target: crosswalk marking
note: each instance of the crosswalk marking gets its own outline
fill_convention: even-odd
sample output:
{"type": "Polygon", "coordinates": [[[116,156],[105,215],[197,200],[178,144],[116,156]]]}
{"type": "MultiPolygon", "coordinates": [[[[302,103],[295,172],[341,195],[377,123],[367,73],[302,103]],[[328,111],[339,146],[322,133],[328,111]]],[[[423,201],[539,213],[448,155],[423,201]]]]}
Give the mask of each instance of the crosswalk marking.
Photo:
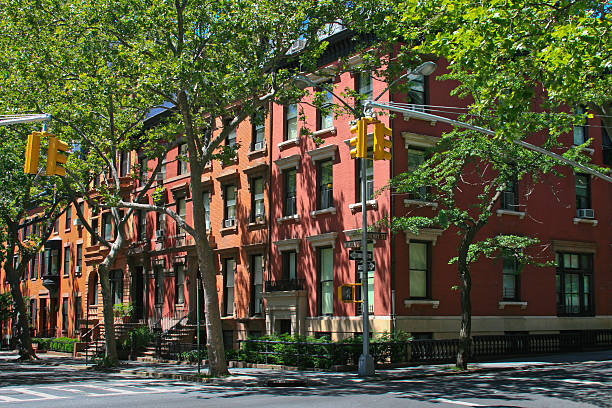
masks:
{"type": "Polygon", "coordinates": [[[480,404],[469,402],[450,400],[442,398],[438,398],[434,400],[431,401],[441,402],[458,405],[473,407],[479,407],[486,406],[480,404]]]}
{"type": "Polygon", "coordinates": [[[14,388],[13,390],[21,393],[36,396],[43,399],[62,399],[67,397],[52,395],[53,394],[44,393],[24,388],[14,388]]]}
{"type": "Polygon", "coordinates": [[[0,395],[0,402],[21,402],[23,401],[12,397],[4,396],[0,395]]]}

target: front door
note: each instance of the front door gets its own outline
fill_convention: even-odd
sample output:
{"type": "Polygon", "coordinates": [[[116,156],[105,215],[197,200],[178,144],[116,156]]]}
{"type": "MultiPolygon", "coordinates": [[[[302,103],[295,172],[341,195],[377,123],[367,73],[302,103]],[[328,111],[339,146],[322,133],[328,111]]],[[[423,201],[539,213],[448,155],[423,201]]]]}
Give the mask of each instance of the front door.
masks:
{"type": "Polygon", "coordinates": [[[143,267],[138,265],[135,269],[134,284],[134,303],[135,309],[134,311],[135,315],[134,317],[138,320],[144,319],[144,284],[143,267]]]}

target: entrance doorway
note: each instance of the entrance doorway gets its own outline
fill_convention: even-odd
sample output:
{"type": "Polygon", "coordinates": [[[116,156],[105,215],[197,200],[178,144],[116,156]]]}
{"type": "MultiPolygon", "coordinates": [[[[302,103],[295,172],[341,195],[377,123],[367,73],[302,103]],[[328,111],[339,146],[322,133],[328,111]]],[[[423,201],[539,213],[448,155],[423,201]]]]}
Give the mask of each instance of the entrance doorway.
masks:
{"type": "Polygon", "coordinates": [[[140,320],[144,319],[144,311],[145,307],[144,302],[144,275],[142,266],[137,266],[135,269],[133,278],[134,284],[134,315],[135,319],[140,320]]]}

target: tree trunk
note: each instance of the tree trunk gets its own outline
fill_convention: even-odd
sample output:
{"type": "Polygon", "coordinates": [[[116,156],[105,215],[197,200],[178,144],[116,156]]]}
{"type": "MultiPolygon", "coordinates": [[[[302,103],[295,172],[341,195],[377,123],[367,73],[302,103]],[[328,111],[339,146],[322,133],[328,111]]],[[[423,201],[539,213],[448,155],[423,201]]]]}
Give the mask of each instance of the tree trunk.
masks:
{"type": "Polygon", "coordinates": [[[38,359],[33,349],[29,328],[29,319],[27,315],[25,303],[21,292],[19,276],[11,267],[11,271],[6,271],[9,278],[10,285],[14,308],[15,308],[15,316],[13,319],[13,327],[17,342],[18,351],[20,356],[20,360],[29,360],[38,359]]]}
{"type": "Polygon", "coordinates": [[[466,231],[458,249],[458,272],[460,283],[461,327],[460,325],[458,352],[456,363],[457,368],[463,370],[467,370],[471,355],[472,348],[471,327],[472,308],[471,305],[471,277],[468,262],[468,253],[469,247],[477,231],[466,231]]]}
{"type": "Polygon", "coordinates": [[[99,282],[100,282],[102,297],[103,315],[105,335],[105,356],[109,365],[117,365],[118,360],[114,330],[113,298],[111,298],[109,272],[108,267],[105,266],[106,261],[98,267],[99,282]]]}
{"type": "Polygon", "coordinates": [[[194,236],[199,267],[201,272],[205,307],[206,329],[207,336],[206,340],[209,362],[209,375],[214,377],[230,375],[225,358],[222,330],[222,325],[220,316],[216,277],[213,254],[206,235],[205,210],[203,200],[203,186],[201,180],[203,169],[195,143],[195,131],[192,124],[186,93],[182,91],[178,95],[178,102],[184,123],[189,155],[191,187],[192,191],[193,215],[195,235],[194,236]]]}

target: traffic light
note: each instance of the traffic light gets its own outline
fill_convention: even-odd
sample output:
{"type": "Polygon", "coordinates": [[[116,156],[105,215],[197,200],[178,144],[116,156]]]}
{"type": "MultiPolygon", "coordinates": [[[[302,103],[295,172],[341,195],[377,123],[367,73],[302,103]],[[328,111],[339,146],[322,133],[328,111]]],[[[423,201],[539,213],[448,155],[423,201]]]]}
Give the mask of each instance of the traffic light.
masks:
{"type": "Polygon", "coordinates": [[[338,289],[338,297],[342,303],[362,303],[362,300],[358,300],[356,297],[356,288],[361,287],[361,283],[350,283],[346,284],[342,284],[338,289]]]}
{"type": "Polygon", "coordinates": [[[351,127],[350,132],[356,134],[356,137],[351,138],[349,142],[351,147],[350,153],[352,158],[367,158],[367,127],[369,122],[368,118],[360,118],[355,126],[351,127]]]}
{"type": "Polygon", "coordinates": [[[376,120],[375,125],[374,135],[373,158],[375,160],[391,160],[392,154],[391,156],[392,141],[385,136],[391,136],[393,131],[382,123],[376,120]]]}
{"type": "Polygon", "coordinates": [[[40,142],[41,132],[33,132],[28,135],[25,156],[24,173],[29,174],[36,174],[38,170],[38,166],[40,150],[40,142]]]}
{"type": "Polygon", "coordinates": [[[68,151],[68,144],[60,140],[54,135],[49,134],[49,143],[48,150],[46,171],[46,175],[54,175],[65,176],[65,169],[62,165],[66,163],[67,159],[67,155],[62,154],[68,151]]]}

